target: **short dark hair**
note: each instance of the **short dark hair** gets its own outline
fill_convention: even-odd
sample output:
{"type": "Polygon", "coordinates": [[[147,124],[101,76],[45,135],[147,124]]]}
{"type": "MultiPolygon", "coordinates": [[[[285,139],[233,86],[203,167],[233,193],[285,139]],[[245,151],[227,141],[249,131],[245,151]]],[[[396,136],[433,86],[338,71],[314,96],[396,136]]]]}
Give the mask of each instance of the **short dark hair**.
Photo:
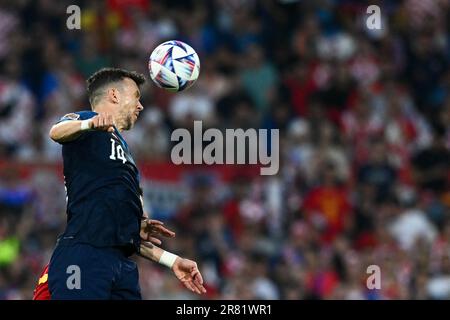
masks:
{"type": "Polygon", "coordinates": [[[135,81],[135,83],[139,86],[145,82],[145,77],[141,74],[134,71],[129,71],[124,69],[116,68],[102,68],[89,77],[87,81],[87,87],[88,97],[91,104],[93,106],[97,97],[101,94],[100,90],[106,85],[123,80],[126,78],[129,78],[135,81]]]}

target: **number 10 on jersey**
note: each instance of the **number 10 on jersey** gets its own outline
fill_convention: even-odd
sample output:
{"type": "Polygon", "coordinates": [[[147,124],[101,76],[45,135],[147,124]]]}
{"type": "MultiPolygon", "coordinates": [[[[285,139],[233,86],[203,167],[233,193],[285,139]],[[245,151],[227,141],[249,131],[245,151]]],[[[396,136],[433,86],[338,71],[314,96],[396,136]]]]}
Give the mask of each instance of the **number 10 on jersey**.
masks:
{"type": "Polygon", "coordinates": [[[122,161],[124,164],[127,160],[125,156],[125,153],[121,145],[119,143],[116,147],[116,142],[115,140],[111,138],[112,145],[111,146],[111,154],[109,158],[113,160],[118,160],[116,159],[122,160],[122,161]]]}

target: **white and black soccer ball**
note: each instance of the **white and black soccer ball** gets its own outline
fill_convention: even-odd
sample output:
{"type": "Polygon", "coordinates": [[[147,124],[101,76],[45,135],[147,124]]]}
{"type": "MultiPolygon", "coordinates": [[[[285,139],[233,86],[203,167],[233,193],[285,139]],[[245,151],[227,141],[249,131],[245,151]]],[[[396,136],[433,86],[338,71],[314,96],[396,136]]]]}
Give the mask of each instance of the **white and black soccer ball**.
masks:
{"type": "Polygon", "coordinates": [[[191,86],[198,78],[200,70],[200,61],[198,55],[192,47],[183,42],[176,40],[172,40],[163,43],[156,47],[150,56],[148,65],[151,78],[157,86],[172,92],[177,92],[185,90],[191,86]]]}

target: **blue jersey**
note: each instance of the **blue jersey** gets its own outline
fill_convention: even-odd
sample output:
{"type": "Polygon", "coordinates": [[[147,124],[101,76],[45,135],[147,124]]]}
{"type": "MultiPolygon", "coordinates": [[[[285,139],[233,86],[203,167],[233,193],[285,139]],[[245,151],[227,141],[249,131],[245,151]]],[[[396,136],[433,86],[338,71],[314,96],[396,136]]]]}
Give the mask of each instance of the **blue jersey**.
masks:
{"type": "MultiPolygon", "coordinates": [[[[65,232],[60,238],[78,243],[87,243],[98,247],[110,246],[118,246],[127,248],[131,251],[138,251],[140,243],[140,221],[143,214],[143,210],[140,198],[141,193],[138,170],[132,157],[127,144],[117,129],[113,132],[99,131],[85,131],[77,139],[62,144],[62,151],[67,199],[67,224],[65,232]]],[[[65,115],[59,122],[88,119],[94,117],[97,113],[90,111],[83,111],[65,115]]]]}

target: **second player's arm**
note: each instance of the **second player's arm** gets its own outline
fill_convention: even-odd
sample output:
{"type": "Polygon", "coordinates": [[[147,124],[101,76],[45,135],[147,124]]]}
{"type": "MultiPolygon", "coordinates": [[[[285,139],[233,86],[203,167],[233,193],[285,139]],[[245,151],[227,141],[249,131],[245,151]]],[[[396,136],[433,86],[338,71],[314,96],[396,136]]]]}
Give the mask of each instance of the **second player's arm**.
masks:
{"type": "Polygon", "coordinates": [[[114,125],[113,116],[106,114],[99,114],[90,119],[84,120],[76,120],[64,121],[57,124],[53,125],[49,132],[50,138],[55,141],[60,143],[69,142],[74,140],[78,138],[84,131],[89,130],[102,130],[110,132],[114,131],[114,125]]]}
{"type": "MultiPolygon", "coordinates": [[[[162,236],[171,238],[175,237],[175,232],[165,228],[164,223],[158,220],[149,219],[149,215],[144,209],[141,222],[140,236],[143,241],[148,241],[152,243],[160,246],[162,242],[155,236],[162,236]]],[[[144,200],[142,194],[143,192],[141,187],[141,192],[140,199],[142,207],[144,208],[144,200]]]]}
{"type": "Polygon", "coordinates": [[[60,143],[67,142],[74,140],[80,136],[85,130],[90,129],[90,126],[88,122],[84,122],[82,121],[90,121],[88,120],[73,120],[61,122],[52,126],[49,133],[50,138],[55,141],[60,143]],[[84,129],[82,126],[83,122],[88,129],[84,129]]]}

